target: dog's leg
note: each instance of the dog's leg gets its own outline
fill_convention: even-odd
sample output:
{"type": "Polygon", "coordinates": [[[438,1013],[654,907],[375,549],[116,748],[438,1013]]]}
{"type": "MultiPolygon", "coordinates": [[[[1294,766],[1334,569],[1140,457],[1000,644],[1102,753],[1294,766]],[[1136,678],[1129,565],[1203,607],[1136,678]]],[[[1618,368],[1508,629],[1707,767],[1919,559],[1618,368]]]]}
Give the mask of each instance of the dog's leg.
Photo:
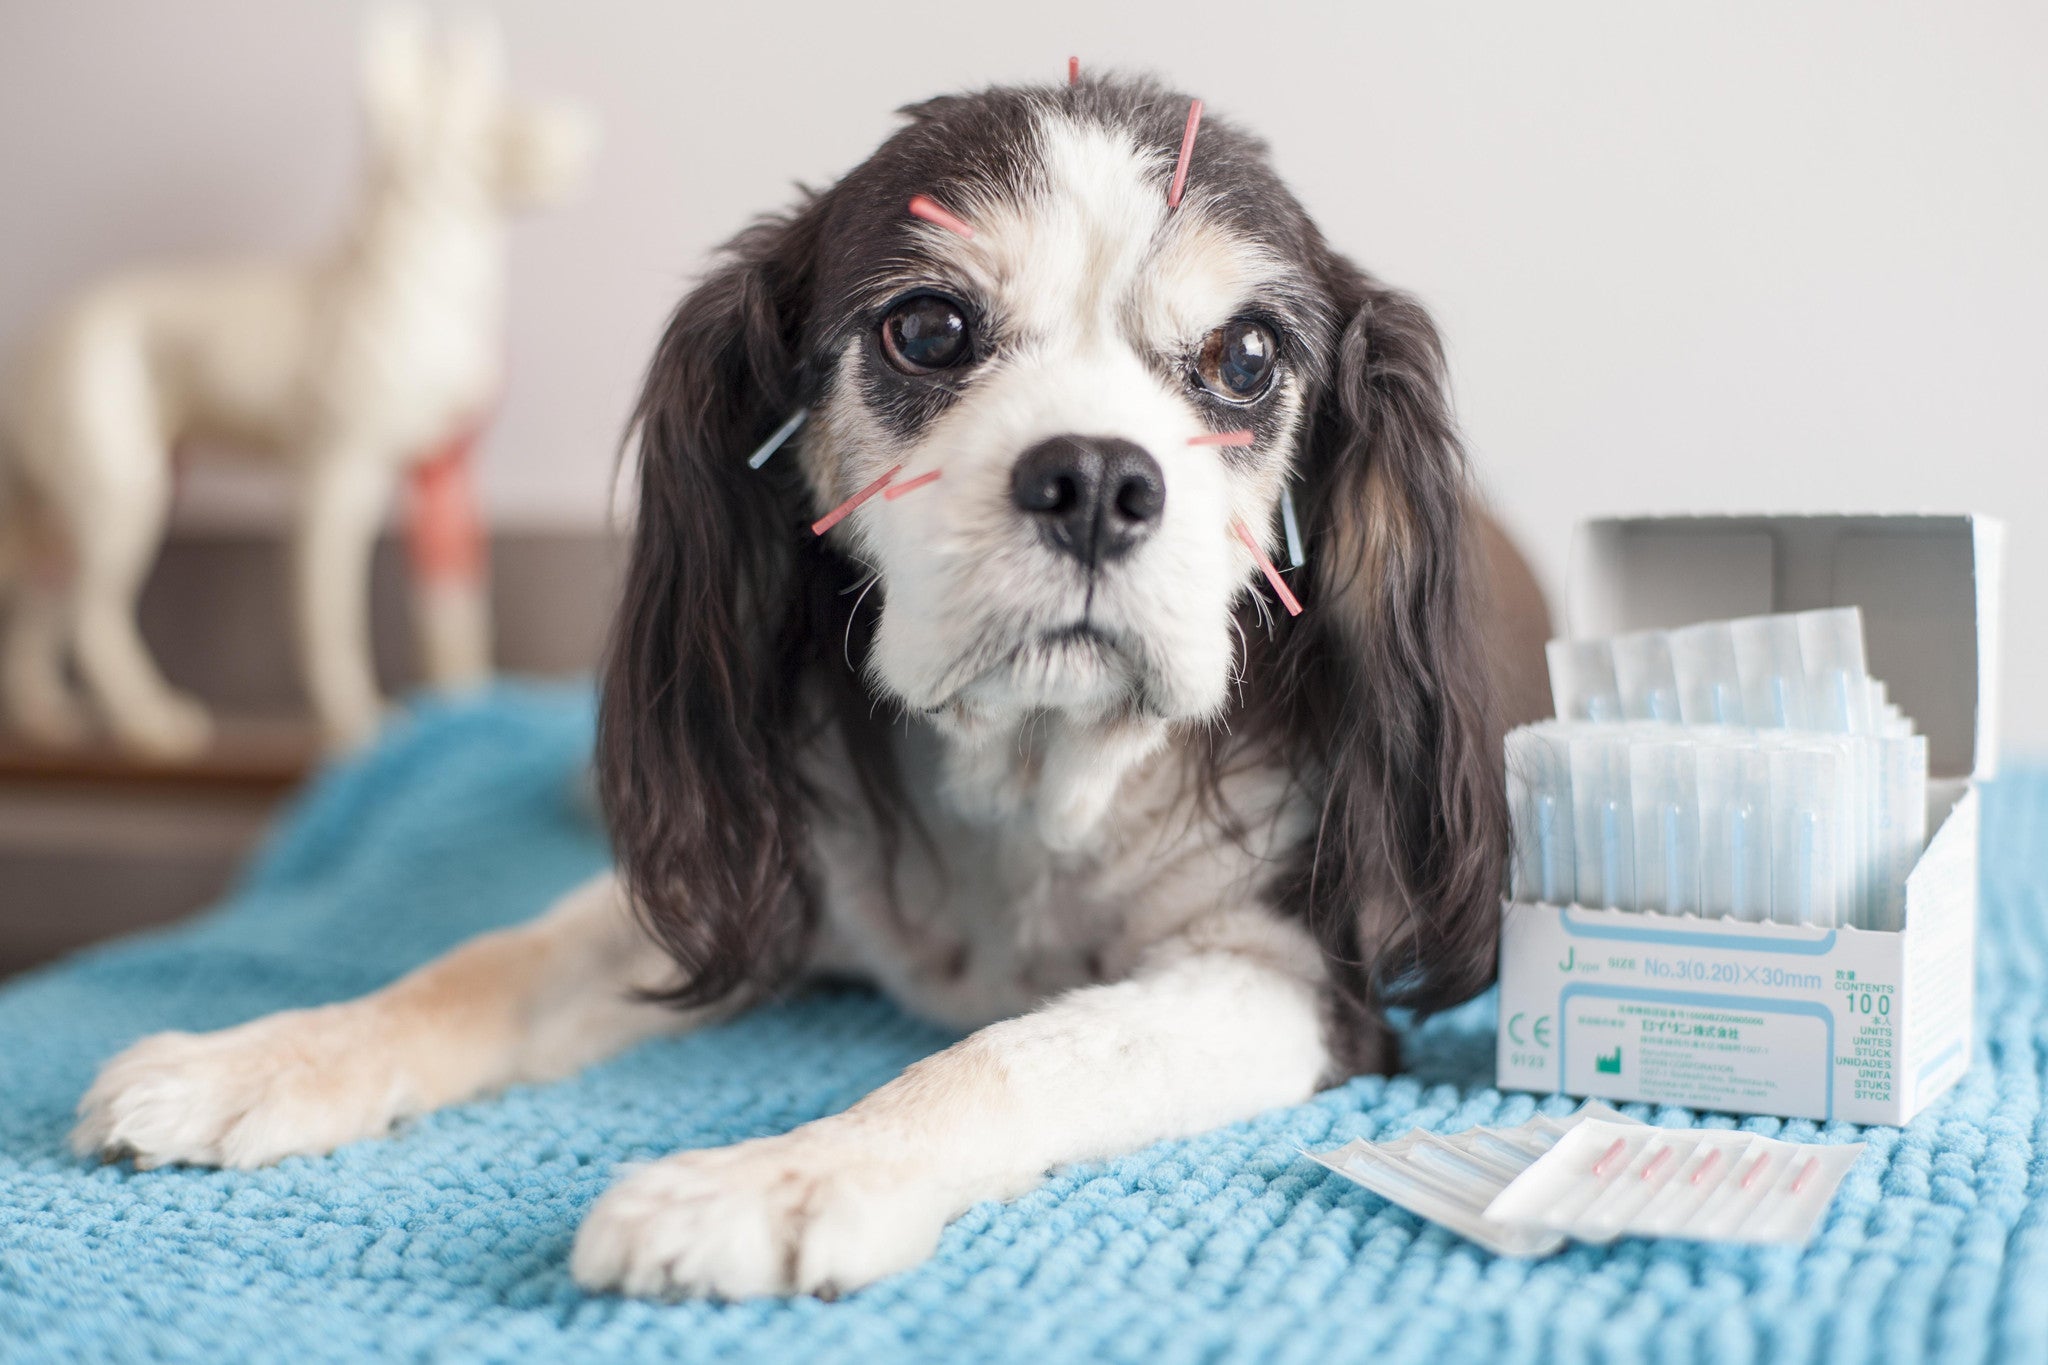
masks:
{"type": "Polygon", "coordinates": [[[431,686],[447,691],[476,686],[490,676],[492,643],[487,543],[475,486],[473,456],[481,428],[471,424],[408,471],[407,537],[415,628],[422,674],[431,686]]]}
{"type": "Polygon", "coordinates": [[[370,559],[394,483],[394,473],[377,453],[332,448],[315,456],[306,472],[295,553],[298,642],[304,682],[327,741],[340,748],[366,739],[378,726],[382,705],[372,663],[368,608],[370,559]]]}
{"type": "Polygon", "coordinates": [[[1101,1158],[1308,1099],[1328,1069],[1315,951],[1300,931],[1261,914],[1209,925],[1155,956],[1139,974],[1120,983],[1078,990],[1029,1015],[999,1023],[924,1061],[845,1112],[773,1137],[669,1157],[631,1173],[598,1202],[578,1235],[572,1271],[585,1286],[645,1295],[702,1294],[724,1297],[849,1290],[919,1262],[932,1252],[946,1222],[980,1200],[1015,1196],[1055,1164],[1101,1158]]]}
{"type": "Polygon", "coordinates": [[[6,634],[0,653],[7,712],[17,727],[36,742],[69,746],[83,741],[89,729],[88,719],[65,674],[68,640],[68,607],[61,587],[30,577],[16,588],[6,608],[6,634]]]}
{"type": "Polygon", "coordinates": [[[76,559],[72,591],[74,651],[79,673],[116,737],[129,747],[160,758],[184,758],[205,748],[212,729],[204,708],[166,683],[141,637],[136,622],[136,600],[161,543],[172,491],[168,457],[138,430],[125,445],[127,457],[115,459],[112,449],[95,450],[101,481],[87,493],[78,492],[63,510],[76,559]]]}
{"type": "Polygon", "coordinates": [[[616,880],[608,874],[575,891],[530,925],[480,936],[374,994],[344,1003],[280,1013],[212,1034],[165,1033],[146,1038],[107,1063],[81,1103],[72,1145],[82,1154],[133,1155],[140,1167],[174,1163],[250,1167],[380,1134],[401,1117],[452,1104],[513,1082],[557,1079],[636,1042],[709,1017],[648,1002],[635,992],[664,984],[669,962],[635,922],[616,880]]]}

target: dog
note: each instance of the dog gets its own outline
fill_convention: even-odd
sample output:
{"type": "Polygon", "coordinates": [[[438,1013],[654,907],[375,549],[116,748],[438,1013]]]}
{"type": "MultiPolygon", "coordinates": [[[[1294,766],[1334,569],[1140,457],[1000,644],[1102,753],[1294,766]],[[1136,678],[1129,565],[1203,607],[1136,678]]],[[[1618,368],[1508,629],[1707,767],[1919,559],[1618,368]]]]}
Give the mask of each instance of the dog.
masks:
{"type": "Polygon", "coordinates": [[[300,484],[293,550],[300,666],[326,743],[344,749],[372,733],[383,710],[370,658],[367,605],[371,551],[399,476],[414,473],[417,497],[462,520],[426,529],[417,602],[425,672],[441,686],[472,681],[489,669],[488,622],[472,548],[432,549],[467,530],[470,513],[451,464],[431,457],[471,440],[501,389],[507,212],[564,198],[580,173],[593,129],[569,106],[515,104],[506,96],[498,34],[477,22],[436,38],[422,10],[384,10],[370,28],[364,71],[371,162],[364,197],[350,228],[333,248],[311,261],[144,269],[101,281],[59,309],[30,344],[7,415],[9,458],[0,476],[0,589],[14,578],[0,680],[14,724],[42,743],[78,743],[91,727],[66,670],[75,668],[116,742],[147,758],[185,759],[208,746],[212,724],[202,707],[163,679],[135,627],[135,600],[157,552],[171,502],[173,450],[196,439],[266,456],[292,468],[300,484]]]}
{"type": "Polygon", "coordinates": [[[80,1152],[244,1168],[382,1133],[396,1120],[508,1085],[556,1078],[646,1038],[704,1026],[811,977],[857,974],[920,1014],[973,1032],[846,1110],[777,1136],[669,1156],[624,1176],[587,1214],[570,1260],[582,1286],[648,1296],[836,1295],[919,1263],[963,1209],[1028,1190],[1050,1168],[1228,1124],[1398,1061],[1388,1010],[1428,1013],[1474,996],[1492,981],[1508,837],[1499,739],[1508,712],[1541,704],[1542,603],[1524,564],[1478,509],[1448,407],[1439,338],[1421,307],[1339,256],[1272,172],[1262,144],[1222,119],[1202,121],[1169,206],[1190,101],[1142,78],[1093,78],[931,100],[844,180],[744,230],[672,315],[630,428],[640,487],[628,572],[602,676],[596,765],[617,865],[530,924],[476,939],[371,996],[201,1035],[159,1034],[111,1060],[80,1104],[80,1152]],[[1258,563],[1277,542],[1282,494],[1296,504],[1306,547],[1296,617],[1271,611],[1258,563]],[[780,451],[762,442],[808,413],[780,451]]]}

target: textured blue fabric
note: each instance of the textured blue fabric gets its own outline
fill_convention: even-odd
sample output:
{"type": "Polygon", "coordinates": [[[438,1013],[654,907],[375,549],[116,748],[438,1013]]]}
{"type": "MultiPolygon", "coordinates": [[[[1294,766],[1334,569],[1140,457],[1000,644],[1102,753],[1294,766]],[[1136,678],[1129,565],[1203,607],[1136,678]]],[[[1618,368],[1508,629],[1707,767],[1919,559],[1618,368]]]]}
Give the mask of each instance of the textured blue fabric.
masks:
{"type": "MultiPolygon", "coordinates": [[[[225,908],[199,922],[86,954],[0,991],[0,1359],[926,1360],[1361,1361],[2048,1359],[2048,791],[2048,773],[2012,775],[1987,791],[1978,1040],[1973,1070],[1958,1090],[1906,1130],[1875,1129],[1815,1243],[1803,1253],[1634,1241],[1531,1263],[1493,1258],[1305,1162],[1295,1151],[1424,1126],[1442,1131],[1525,1118],[1537,1101],[1492,1090],[1490,1002],[1433,1022],[1414,1040],[1409,1075],[1352,1081],[1298,1108],[1100,1165],[1065,1170],[1015,1204],[979,1206],[949,1229],[932,1263],[842,1300],[660,1305],[581,1295],[564,1269],[576,1221],[623,1161],[780,1130],[844,1106],[947,1037],[862,993],[808,998],[693,1037],[649,1045],[575,1079],[463,1106],[408,1124],[396,1137],[250,1174],[92,1166],[65,1153],[69,1111],[99,1062],[142,1033],[208,1027],[361,991],[483,927],[528,916],[603,860],[579,780],[591,724],[583,693],[513,689],[466,707],[430,707],[361,759],[323,777],[284,823],[225,908]]],[[[1755,1130],[1804,1138],[1815,1125],[1750,1119],[1755,1130]]],[[[1693,1116],[1636,1106],[1630,1112],[1668,1124],[1693,1116]]]]}

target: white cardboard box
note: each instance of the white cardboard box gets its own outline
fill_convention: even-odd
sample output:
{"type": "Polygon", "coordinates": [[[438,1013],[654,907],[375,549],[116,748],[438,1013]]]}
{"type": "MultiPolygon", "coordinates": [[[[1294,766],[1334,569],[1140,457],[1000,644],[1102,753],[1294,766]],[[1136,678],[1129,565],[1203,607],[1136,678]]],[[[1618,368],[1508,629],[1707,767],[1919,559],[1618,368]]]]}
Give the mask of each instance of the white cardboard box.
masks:
{"type": "Polygon", "coordinates": [[[1977,783],[1995,771],[2000,524],[1985,516],[1652,516],[1592,521],[1580,527],[1569,586],[1568,621],[1574,636],[1589,637],[1757,614],[1856,604],[1863,609],[1870,669],[1930,741],[1929,844],[1908,879],[1905,930],[1824,929],[1509,901],[1503,902],[1497,1078],[1503,1088],[1663,1103],[1708,1110],[1901,1125],[1947,1089],[1966,1071],[1971,1051],[1978,857],[1977,783]]]}

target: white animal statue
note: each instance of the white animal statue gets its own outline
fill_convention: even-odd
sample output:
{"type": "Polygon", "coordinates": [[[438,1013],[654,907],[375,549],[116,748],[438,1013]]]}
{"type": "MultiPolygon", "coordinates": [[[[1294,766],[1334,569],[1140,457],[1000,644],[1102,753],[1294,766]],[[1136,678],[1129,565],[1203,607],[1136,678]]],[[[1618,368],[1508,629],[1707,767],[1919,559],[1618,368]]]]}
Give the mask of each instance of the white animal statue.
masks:
{"type": "Polygon", "coordinates": [[[330,745],[346,746],[375,729],[382,709],[368,646],[368,560],[397,481],[410,472],[427,515],[452,524],[414,528],[431,561],[418,622],[429,681],[451,685],[487,670],[489,630],[476,554],[461,549],[475,522],[464,501],[460,454],[495,404],[502,385],[509,209],[561,199],[579,176],[591,141],[588,121],[571,109],[509,102],[496,32],[475,22],[438,34],[419,10],[387,10],[372,20],[366,52],[368,174],[358,210],[343,237],[318,256],[298,262],[139,270],[102,281],[69,301],[30,342],[0,427],[0,592],[7,613],[0,687],[14,722],[33,739],[77,742],[91,727],[87,697],[117,742],[143,755],[173,760],[205,749],[212,730],[205,710],[167,685],[136,630],[135,599],[160,547],[172,494],[172,450],[188,440],[262,454],[287,465],[299,484],[292,553],[300,662],[315,714],[330,745]]]}

